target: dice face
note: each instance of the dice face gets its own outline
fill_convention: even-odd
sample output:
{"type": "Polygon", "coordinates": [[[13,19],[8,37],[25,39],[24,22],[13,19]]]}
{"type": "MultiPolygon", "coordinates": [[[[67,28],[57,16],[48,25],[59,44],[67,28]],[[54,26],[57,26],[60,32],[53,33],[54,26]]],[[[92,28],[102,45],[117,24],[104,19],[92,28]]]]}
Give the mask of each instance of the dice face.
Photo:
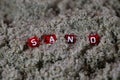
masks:
{"type": "Polygon", "coordinates": [[[27,42],[27,45],[32,48],[39,47],[40,43],[40,39],[38,37],[34,36],[34,37],[29,38],[27,42]]]}
{"type": "Polygon", "coordinates": [[[100,36],[96,33],[92,34],[91,34],[87,37],[89,37],[89,41],[91,45],[98,45],[100,41],[100,36]]]}
{"type": "Polygon", "coordinates": [[[56,43],[54,42],[58,39],[57,38],[55,34],[51,34],[49,35],[44,35],[43,37],[45,45],[46,44],[51,44],[56,43]]]}
{"type": "Polygon", "coordinates": [[[76,35],[72,34],[67,34],[63,37],[65,38],[67,43],[69,44],[73,44],[76,43],[76,35]]]}

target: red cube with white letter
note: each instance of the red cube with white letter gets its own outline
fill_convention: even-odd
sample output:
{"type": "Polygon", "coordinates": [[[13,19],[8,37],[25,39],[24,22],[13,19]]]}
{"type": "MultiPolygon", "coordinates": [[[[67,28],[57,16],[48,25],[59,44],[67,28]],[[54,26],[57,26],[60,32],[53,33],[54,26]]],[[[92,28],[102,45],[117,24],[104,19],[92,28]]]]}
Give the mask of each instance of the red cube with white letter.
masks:
{"type": "Polygon", "coordinates": [[[34,36],[34,37],[29,38],[27,42],[27,45],[32,48],[39,47],[40,43],[40,39],[38,37],[34,36]]]}
{"type": "Polygon", "coordinates": [[[66,34],[65,37],[67,43],[70,44],[74,44],[76,41],[76,35],[72,34],[66,34]]]}
{"type": "Polygon", "coordinates": [[[44,43],[48,44],[52,44],[56,42],[57,38],[55,34],[52,34],[48,35],[43,35],[44,43]]]}
{"type": "Polygon", "coordinates": [[[92,33],[87,37],[89,37],[89,41],[91,45],[98,45],[100,41],[100,36],[96,33],[92,33]]]}

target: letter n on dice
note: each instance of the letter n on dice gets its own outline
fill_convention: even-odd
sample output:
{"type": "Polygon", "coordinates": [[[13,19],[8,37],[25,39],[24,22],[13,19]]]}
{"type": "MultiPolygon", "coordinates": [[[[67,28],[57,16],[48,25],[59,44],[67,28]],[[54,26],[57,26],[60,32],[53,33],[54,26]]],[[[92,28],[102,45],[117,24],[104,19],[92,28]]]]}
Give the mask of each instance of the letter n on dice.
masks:
{"type": "Polygon", "coordinates": [[[68,44],[72,44],[76,43],[76,35],[72,34],[66,34],[65,37],[66,41],[68,44]]]}

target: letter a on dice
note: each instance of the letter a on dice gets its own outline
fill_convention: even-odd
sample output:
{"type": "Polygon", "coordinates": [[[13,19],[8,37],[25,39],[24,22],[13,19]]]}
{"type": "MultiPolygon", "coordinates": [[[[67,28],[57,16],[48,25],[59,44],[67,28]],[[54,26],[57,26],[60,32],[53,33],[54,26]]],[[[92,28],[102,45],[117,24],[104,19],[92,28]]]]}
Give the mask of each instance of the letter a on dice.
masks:
{"type": "Polygon", "coordinates": [[[76,41],[76,35],[70,34],[66,34],[65,37],[67,43],[70,44],[74,44],[76,41]]]}
{"type": "Polygon", "coordinates": [[[29,38],[27,42],[27,45],[32,48],[39,47],[40,43],[40,39],[38,37],[34,36],[34,37],[29,38]]]}
{"type": "Polygon", "coordinates": [[[87,37],[89,37],[89,41],[91,45],[98,45],[100,41],[100,36],[96,33],[92,33],[87,37]]]}
{"type": "Polygon", "coordinates": [[[55,42],[57,39],[55,34],[51,34],[49,35],[45,35],[43,36],[44,42],[45,43],[47,44],[51,44],[55,43],[55,42]]]}

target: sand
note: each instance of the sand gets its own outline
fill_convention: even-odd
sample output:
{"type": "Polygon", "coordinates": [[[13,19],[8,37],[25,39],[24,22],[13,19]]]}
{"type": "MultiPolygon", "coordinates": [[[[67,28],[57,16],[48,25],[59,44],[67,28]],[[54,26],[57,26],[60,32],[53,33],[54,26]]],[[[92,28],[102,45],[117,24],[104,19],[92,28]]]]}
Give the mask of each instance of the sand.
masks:
{"type": "Polygon", "coordinates": [[[0,80],[120,80],[120,0],[0,0],[0,80]],[[56,34],[57,40],[54,44],[50,45],[42,44],[37,48],[29,48],[26,44],[27,39],[33,36],[38,36],[40,39],[43,34],[56,34]],[[101,40],[99,44],[95,46],[91,46],[89,43],[88,36],[92,32],[96,32],[101,36],[101,40]],[[69,34],[74,33],[77,37],[77,42],[72,45],[67,44],[64,38],[64,34],[69,34]]]}

